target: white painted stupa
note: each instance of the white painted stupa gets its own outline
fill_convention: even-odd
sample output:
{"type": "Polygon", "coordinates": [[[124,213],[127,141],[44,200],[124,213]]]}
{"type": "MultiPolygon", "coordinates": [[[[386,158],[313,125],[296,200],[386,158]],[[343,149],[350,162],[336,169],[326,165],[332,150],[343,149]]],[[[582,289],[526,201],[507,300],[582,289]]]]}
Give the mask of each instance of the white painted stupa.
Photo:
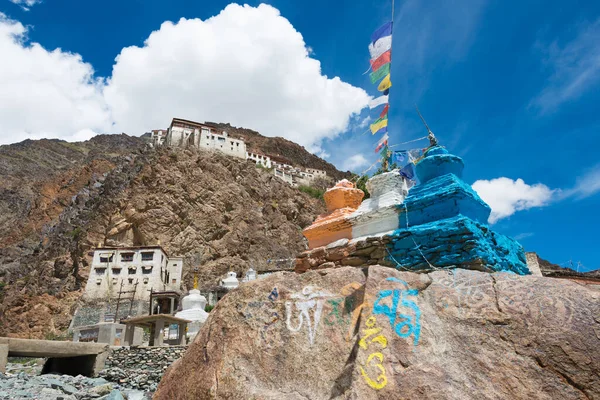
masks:
{"type": "Polygon", "coordinates": [[[195,337],[199,330],[201,325],[205,322],[208,317],[208,314],[205,310],[207,302],[206,298],[200,294],[200,292],[197,288],[198,284],[196,276],[194,282],[194,287],[182,300],[182,310],[176,313],[175,317],[193,321],[188,324],[188,330],[186,335],[190,338],[195,337]]]}
{"type": "Polygon", "coordinates": [[[237,288],[239,285],[239,281],[236,276],[236,272],[231,271],[227,273],[227,277],[225,279],[221,280],[221,286],[225,288],[230,290],[231,289],[237,288]]]}

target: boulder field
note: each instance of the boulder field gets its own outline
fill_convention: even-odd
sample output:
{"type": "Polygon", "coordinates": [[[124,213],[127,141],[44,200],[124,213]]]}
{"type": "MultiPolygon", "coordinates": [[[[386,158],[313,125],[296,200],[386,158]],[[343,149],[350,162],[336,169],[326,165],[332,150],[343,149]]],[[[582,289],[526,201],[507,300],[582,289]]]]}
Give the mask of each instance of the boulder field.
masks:
{"type": "Polygon", "coordinates": [[[242,285],[221,300],[185,354],[167,370],[154,397],[159,400],[176,399],[472,399],[600,399],[600,291],[595,286],[584,286],[568,280],[457,269],[420,274],[376,265],[364,269],[348,267],[312,271],[302,274],[282,272],[242,285]]]}

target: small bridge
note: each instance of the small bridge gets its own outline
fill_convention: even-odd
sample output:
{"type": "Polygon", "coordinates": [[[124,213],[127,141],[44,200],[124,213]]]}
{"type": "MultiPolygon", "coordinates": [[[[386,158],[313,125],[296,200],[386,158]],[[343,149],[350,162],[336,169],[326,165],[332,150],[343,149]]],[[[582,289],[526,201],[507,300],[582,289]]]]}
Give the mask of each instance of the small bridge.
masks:
{"type": "Polygon", "coordinates": [[[109,344],[85,343],[79,343],[64,341],[55,341],[28,339],[21,339],[0,337],[0,372],[5,372],[8,357],[23,357],[48,358],[43,367],[42,374],[49,373],[56,373],[60,374],[94,376],[104,367],[104,363],[109,353],[109,344]]]}

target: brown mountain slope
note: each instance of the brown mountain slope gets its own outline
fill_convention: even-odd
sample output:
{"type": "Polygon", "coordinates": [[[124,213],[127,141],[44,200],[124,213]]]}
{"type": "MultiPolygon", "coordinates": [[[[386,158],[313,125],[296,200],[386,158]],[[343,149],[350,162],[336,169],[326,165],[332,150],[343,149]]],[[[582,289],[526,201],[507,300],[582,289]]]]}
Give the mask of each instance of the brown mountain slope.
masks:
{"type": "Polygon", "coordinates": [[[199,264],[202,283],[212,284],[229,269],[241,273],[251,266],[258,270],[270,268],[269,259],[292,258],[306,246],[300,230],[324,210],[321,202],[311,198],[250,163],[214,152],[190,150],[152,150],[145,147],[143,140],[122,135],[115,141],[101,137],[88,142],[73,144],[56,141],[29,142],[0,148],[0,166],[6,173],[0,182],[0,203],[1,211],[0,238],[4,243],[0,250],[0,335],[41,337],[65,331],[87,278],[90,249],[99,243],[117,245],[161,244],[170,254],[185,256],[187,266],[199,264]]]}

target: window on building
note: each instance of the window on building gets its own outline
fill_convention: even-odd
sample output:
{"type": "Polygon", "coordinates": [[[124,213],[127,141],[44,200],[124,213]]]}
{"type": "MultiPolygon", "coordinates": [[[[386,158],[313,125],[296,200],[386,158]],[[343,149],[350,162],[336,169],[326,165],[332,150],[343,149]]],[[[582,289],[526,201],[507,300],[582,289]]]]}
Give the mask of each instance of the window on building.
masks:
{"type": "Polygon", "coordinates": [[[133,261],[134,253],[132,252],[130,253],[122,253],[121,256],[121,261],[124,262],[131,262],[133,261]]]}
{"type": "Polygon", "coordinates": [[[214,135],[211,135],[211,140],[214,140],[215,139],[214,135]]]}
{"type": "Polygon", "coordinates": [[[234,143],[233,141],[230,141],[231,145],[232,147],[234,143]]]}
{"type": "Polygon", "coordinates": [[[152,269],[151,265],[150,267],[142,268],[142,273],[145,274],[151,274],[152,270],[152,269]]]}
{"type": "Polygon", "coordinates": [[[128,274],[131,275],[135,275],[136,273],[136,269],[134,268],[129,268],[128,270],[128,274]]]}
{"type": "Polygon", "coordinates": [[[177,283],[177,279],[172,279],[172,284],[176,284],[177,283]]]}
{"type": "Polygon", "coordinates": [[[95,268],[96,274],[98,275],[102,275],[104,274],[106,269],[104,268],[95,268]]]}
{"type": "Polygon", "coordinates": [[[108,263],[113,261],[113,258],[114,254],[101,254],[100,257],[100,262],[104,263],[108,263]]]}
{"type": "Polygon", "coordinates": [[[121,268],[112,268],[112,274],[115,275],[119,275],[121,272],[121,268]]]}
{"type": "Polygon", "coordinates": [[[143,252],[141,253],[142,257],[142,261],[152,261],[154,257],[154,252],[143,252]]]}

